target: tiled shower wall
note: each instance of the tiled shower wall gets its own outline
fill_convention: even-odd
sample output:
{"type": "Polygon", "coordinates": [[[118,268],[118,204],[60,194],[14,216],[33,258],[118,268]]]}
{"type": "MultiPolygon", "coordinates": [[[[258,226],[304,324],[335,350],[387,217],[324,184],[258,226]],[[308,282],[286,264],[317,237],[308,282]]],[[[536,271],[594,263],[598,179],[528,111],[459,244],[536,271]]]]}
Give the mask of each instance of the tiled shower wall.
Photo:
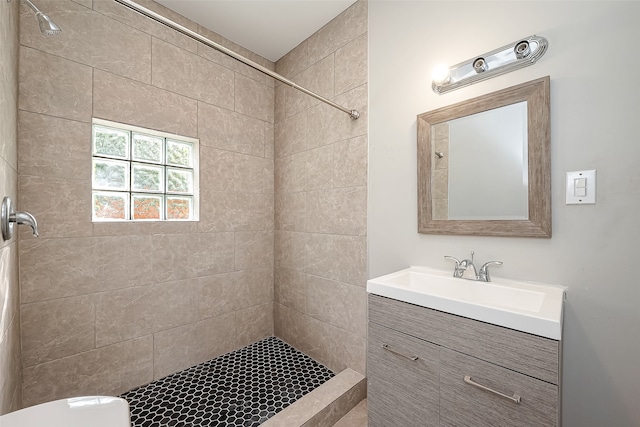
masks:
{"type": "MultiPolygon", "coordinates": [[[[122,7],[112,0],[40,0],[39,4],[65,31],[57,37],[43,37],[29,8],[21,7],[18,136],[18,207],[36,215],[41,229],[38,240],[23,229],[20,233],[20,262],[24,407],[62,397],[87,394],[117,394],[273,334],[274,192],[274,81],[217,52],[122,7]],[[92,116],[200,139],[200,222],[171,223],[91,223],[91,121],[92,116]]],[[[272,69],[274,65],[148,0],[138,2],[272,69]]],[[[2,376],[17,369],[4,356],[18,353],[4,348],[16,343],[17,315],[2,321],[2,376]]],[[[15,183],[15,149],[6,146],[1,166],[15,183]]],[[[2,291],[11,283],[12,306],[17,297],[11,271],[2,271],[2,291]]],[[[2,2],[2,31],[7,33],[6,8],[19,4],[2,2]]],[[[3,247],[2,258],[14,253],[14,244],[3,247]]],[[[2,396],[2,409],[10,408],[7,396],[2,396]]],[[[10,85],[2,90],[15,95],[10,85]]]]}
{"type": "Polygon", "coordinates": [[[349,367],[360,372],[365,373],[366,335],[366,257],[367,249],[366,226],[367,194],[367,1],[360,0],[277,62],[276,70],[296,82],[350,109],[358,109],[362,117],[354,121],[346,114],[283,85],[276,85],[275,98],[275,330],[278,336],[335,371],[349,367]]]}
{"type": "MultiPolygon", "coordinates": [[[[5,196],[11,197],[15,203],[17,196],[17,108],[18,84],[18,1],[10,2],[0,2],[0,201],[5,196]]],[[[20,408],[21,377],[20,356],[20,331],[18,269],[18,252],[17,235],[5,242],[0,236],[0,415],[20,408]]]]}

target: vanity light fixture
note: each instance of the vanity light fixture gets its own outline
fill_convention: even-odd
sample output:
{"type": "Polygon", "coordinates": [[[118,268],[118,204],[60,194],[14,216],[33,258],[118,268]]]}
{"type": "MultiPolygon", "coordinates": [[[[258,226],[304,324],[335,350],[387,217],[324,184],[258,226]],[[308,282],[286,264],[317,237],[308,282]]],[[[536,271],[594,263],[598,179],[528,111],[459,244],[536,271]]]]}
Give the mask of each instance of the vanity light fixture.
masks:
{"type": "Polygon", "coordinates": [[[543,37],[533,35],[500,48],[447,68],[448,67],[437,66],[432,75],[432,88],[435,93],[441,94],[499,75],[534,64],[537,60],[543,56],[549,46],[547,40],[543,37]]]}

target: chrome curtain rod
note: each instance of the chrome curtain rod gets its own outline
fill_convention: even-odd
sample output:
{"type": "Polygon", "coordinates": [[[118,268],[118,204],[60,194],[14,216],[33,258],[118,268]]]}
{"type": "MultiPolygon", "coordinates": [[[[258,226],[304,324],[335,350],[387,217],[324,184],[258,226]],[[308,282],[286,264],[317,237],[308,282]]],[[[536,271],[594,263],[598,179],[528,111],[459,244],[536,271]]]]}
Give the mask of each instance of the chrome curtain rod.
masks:
{"type": "Polygon", "coordinates": [[[179,32],[200,42],[239,61],[287,85],[319,100],[327,104],[348,114],[353,121],[361,117],[358,111],[354,109],[348,109],[337,104],[332,101],[317,94],[295,83],[281,75],[272,71],[265,67],[231,50],[226,48],[195,32],[185,27],[130,0],[113,0],[139,13],[179,32]]]}

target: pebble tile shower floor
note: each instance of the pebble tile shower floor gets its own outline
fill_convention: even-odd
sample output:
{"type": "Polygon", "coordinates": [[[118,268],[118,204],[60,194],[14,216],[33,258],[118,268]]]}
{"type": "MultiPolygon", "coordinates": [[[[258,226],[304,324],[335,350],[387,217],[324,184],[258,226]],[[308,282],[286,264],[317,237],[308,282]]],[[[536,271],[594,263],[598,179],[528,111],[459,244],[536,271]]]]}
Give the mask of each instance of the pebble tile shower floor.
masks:
{"type": "Polygon", "coordinates": [[[132,427],[169,426],[239,426],[250,427],[257,426],[335,375],[332,371],[275,337],[269,337],[248,346],[134,389],[121,395],[130,405],[132,427]]]}

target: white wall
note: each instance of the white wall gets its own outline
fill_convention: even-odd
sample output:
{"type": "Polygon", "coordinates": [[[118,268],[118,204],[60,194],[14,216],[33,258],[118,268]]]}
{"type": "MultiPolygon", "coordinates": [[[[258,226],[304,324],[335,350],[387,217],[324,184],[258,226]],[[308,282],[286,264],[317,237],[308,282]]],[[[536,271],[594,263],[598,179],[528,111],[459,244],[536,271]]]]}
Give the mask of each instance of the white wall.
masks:
{"type": "Polygon", "coordinates": [[[640,283],[635,273],[640,245],[640,143],[638,136],[640,82],[637,78],[623,79],[640,71],[640,58],[630,44],[640,40],[640,2],[412,2],[371,0],[369,6],[370,75],[369,224],[369,277],[373,277],[412,265],[424,265],[451,270],[443,255],[465,256],[473,249],[479,262],[495,259],[505,261],[503,266],[494,270],[496,276],[567,285],[568,289],[564,330],[563,419],[565,427],[640,425],[640,283]],[[553,238],[533,239],[422,235],[417,233],[416,143],[416,115],[424,112],[547,75],[551,75],[551,111],[553,238]],[[536,65],[443,95],[435,95],[430,88],[430,73],[437,63],[454,64],[533,34],[547,37],[551,47],[536,65]],[[583,169],[598,169],[597,205],[579,206],[564,204],[564,172],[583,169]]]}

